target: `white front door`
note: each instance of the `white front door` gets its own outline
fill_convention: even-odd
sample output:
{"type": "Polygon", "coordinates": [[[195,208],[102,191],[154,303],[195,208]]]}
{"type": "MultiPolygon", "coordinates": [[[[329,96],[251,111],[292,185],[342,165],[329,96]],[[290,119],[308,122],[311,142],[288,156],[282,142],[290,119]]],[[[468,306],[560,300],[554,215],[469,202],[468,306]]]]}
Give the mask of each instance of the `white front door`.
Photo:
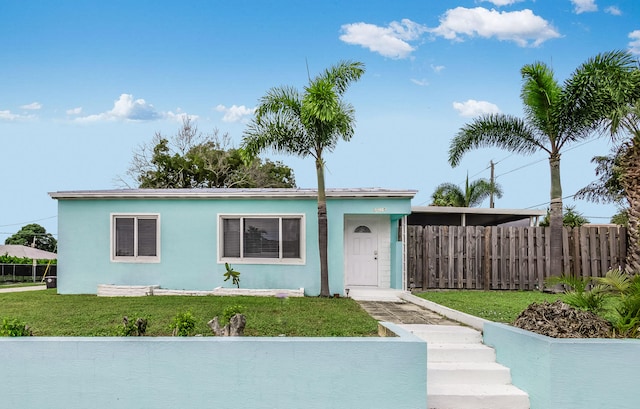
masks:
{"type": "Polygon", "coordinates": [[[349,217],[345,221],[346,263],[346,269],[345,286],[378,286],[378,227],[377,218],[373,217],[349,217]]]}

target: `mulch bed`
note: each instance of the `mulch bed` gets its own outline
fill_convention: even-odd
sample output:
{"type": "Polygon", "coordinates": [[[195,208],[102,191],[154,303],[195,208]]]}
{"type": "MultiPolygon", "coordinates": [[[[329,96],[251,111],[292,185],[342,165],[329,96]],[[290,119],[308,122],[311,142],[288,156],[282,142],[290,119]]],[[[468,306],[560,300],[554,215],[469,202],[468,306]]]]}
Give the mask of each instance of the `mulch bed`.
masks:
{"type": "Polygon", "coordinates": [[[560,301],[552,303],[546,302],[532,304],[520,314],[514,323],[514,326],[526,330],[551,337],[558,338],[612,338],[612,327],[610,323],[591,312],[576,309],[560,301]]]}

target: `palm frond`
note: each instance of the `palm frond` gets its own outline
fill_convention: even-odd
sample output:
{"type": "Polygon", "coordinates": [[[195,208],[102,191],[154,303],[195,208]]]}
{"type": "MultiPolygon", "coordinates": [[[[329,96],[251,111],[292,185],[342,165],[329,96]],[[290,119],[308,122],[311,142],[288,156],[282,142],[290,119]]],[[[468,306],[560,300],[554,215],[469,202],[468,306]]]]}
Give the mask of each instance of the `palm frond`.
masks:
{"type": "Polygon", "coordinates": [[[529,154],[541,149],[549,151],[536,136],[536,131],[521,119],[513,116],[501,114],[491,114],[482,116],[463,126],[450,143],[449,152],[449,163],[454,167],[458,165],[462,157],[467,151],[484,147],[498,147],[516,153],[529,154]]]}

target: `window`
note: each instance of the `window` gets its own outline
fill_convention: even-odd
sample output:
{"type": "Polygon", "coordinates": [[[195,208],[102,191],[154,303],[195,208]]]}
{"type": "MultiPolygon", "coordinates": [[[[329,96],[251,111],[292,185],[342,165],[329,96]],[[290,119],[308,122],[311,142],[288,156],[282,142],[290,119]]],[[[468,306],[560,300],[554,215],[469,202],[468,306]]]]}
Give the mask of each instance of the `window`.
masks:
{"type": "Polygon", "coordinates": [[[304,243],[303,226],[303,215],[269,216],[255,216],[251,215],[243,216],[221,215],[219,221],[220,236],[219,253],[219,260],[252,263],[290,263],[303,263],[304,243]]]}
{"type": "Polygon", "coordinates": [[[112,261],[155,262],[159,261],[159,215],[148,215],[112,215],[112,261]]]}

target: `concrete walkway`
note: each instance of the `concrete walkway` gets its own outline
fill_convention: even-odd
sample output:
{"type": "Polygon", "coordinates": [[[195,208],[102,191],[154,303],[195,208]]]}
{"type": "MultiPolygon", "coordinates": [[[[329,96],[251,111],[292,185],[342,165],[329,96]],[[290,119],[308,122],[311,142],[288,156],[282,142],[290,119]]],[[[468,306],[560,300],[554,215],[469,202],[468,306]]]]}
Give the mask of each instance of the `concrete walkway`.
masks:
{"type": "Polygon", "coordinates": [[[16,292],[35,291],[40,290],[44,290],[47,288],[46,285],[39,285],[37,286],[32,286],[14,287],[0,288],[0,293],[16,292]]]}
{"type": "Polygon", "coordinates": [[[459,325],[459,323],[427,309],[413,303],[404,301],[393,302],[383,301],[358,301],[361,307],[370,315],[378,321],[383,321],[398,324],[414,324],[437,325],[459,325]]]}

